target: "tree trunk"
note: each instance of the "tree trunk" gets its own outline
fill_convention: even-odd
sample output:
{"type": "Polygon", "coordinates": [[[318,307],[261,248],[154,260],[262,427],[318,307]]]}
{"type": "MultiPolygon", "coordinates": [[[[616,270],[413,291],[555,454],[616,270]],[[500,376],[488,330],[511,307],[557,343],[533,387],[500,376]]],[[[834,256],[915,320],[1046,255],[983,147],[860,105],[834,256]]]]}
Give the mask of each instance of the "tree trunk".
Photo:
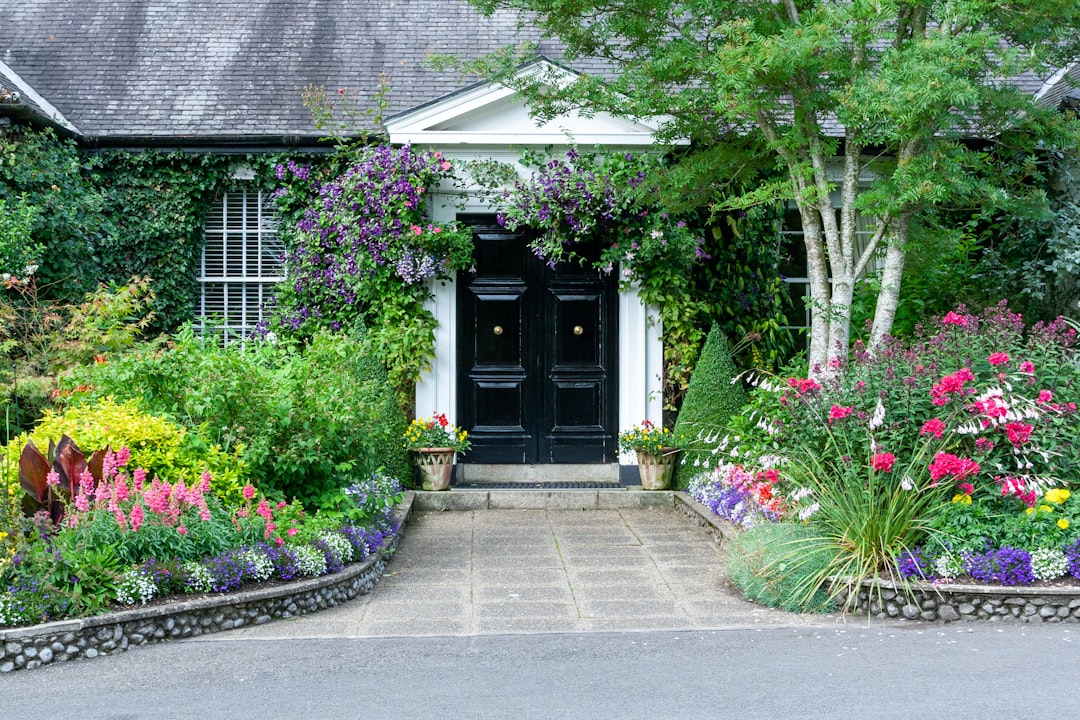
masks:
{"type": "Polygon", "coordinates": [[[898,304],[909,229],[909,216],[902,216],[893,221],[889,235],[885,263],[874,315],[870,341],[869,352],[875,353],[890,335],[898,304]]]}

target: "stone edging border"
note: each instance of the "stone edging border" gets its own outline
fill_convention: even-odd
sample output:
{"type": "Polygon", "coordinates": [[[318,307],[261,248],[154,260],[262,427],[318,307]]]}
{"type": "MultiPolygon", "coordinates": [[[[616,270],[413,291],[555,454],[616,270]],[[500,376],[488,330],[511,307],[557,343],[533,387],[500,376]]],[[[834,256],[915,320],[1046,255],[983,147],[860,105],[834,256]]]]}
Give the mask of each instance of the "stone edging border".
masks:
{"type": "Polygon", "coordinates": [[[89,658],[126,651],[130,647],[211,633],[316,612],[370,592],[381,576],[404,531],[410,516],[415,495],[410,491],[394,513],[399,530],[386,544],[363,562],[349,565],[340,572],[290,583],[219,595],[210,595],[166,605],[130,609],[93,616],[0,630],[0,674],[84,657],[89,658]]]}
{"type": "MultiPolygon", "coordinates": [[[[961,620],[999,622],[1080,622],[1080,587],[989,586],[952,583],[910,583],[907,588],[889,581],[866,581],[860,589],[857,600],[850,605],[848,611],[854,613],[866,613],[879,619],[889,618],[947,623],[961,620]]],[[[676,509],[707,530],[718,543],[723,543],[739,531],[684,492],[675,492],[674,496],[676,509]]],[[[841,607],[847,606],[849,592],[843,592],[837,599],[841,607]]]]}

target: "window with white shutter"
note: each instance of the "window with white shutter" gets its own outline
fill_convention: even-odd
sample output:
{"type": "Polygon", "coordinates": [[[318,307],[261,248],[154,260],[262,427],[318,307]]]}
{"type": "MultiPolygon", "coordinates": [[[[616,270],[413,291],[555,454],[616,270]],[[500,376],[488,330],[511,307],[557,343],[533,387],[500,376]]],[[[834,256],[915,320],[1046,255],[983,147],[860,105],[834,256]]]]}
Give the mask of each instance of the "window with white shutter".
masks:
{"type": "Polygon", "coordinates": [[[200,295],[198,313],[205,333],[219,333],[225,342],[247,338],[263,318],[263,313],[276,285],[284,279],[284,246],[275,233],[277,224],[268,195],[256,190],[239,190],[225,193],[215,203],[207,217],[199,277],[200,295]]]}

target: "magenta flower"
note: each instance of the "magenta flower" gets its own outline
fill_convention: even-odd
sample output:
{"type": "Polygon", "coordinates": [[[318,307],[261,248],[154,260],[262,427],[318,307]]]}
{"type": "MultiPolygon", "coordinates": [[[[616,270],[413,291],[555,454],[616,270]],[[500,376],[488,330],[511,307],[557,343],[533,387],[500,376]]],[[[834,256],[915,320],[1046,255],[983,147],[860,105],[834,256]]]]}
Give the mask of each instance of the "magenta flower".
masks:
{"type": "Polygon", "coordinates": [[[944,422],[937,418],[932,418],[924,423],[920,431],[920,435],[931,435],[936,438],[941,438],[942,435],[946,427],[944,422]]]}
{"type": "Polygon", "coordinates": [[[890,472],[896,460],[895,454],[884,452],[873,455],[871,462],[872,470],[877,471],[890,472]]]}
{"type": "Polygon", "coordinates": [[[1011,443],[1015,446],[1021,445],[1029,441],[1033,429],[1032,425],[1021,422],[1009,422],[1004,427],[1005,431],[1011,443]]]}
{"type": "Polygon", "coordinates": [[[942,323],[946,325],[956,325],[962,327],[966,327],[968,323],[967,318],[953,311],[949,311],[942,319],[942,323]]]}
{"type": "Polygon", "coordinates": [[[849,416],[854,412],[854,408],[849,406],[844,406],[832,405],[829,412],[829,422],[836,420],[840,420],[849,416]]]}
{"type": "Polygon", "coordinates": [[[1010,359],[1007,353],[1003,352],[993,352],[987,359],[988,363],[994,366],[1003,365],[1008,363],[1010,359]]]}
{"type": "Polygon", "coordinates": [[[1036,401],[1037,404],[1042,404],[1051,402],[1053,398],[1052,392],[1044,389],[1040,391],[1036,401]]]}
{"type": "Polygon", "coordinates": [[[1019,366],[1019,371],[1023,373],[1030,374],[1034,374],[1034,364],[1030,361],[1023,361],[1019,366]]]}
{"type": "Polygon", "coordinates": [[[248,484],[242,489],[242,493],[243,497],[247,500],[251,500],[255,496],[256,490],[252,485],[248,484]]]}

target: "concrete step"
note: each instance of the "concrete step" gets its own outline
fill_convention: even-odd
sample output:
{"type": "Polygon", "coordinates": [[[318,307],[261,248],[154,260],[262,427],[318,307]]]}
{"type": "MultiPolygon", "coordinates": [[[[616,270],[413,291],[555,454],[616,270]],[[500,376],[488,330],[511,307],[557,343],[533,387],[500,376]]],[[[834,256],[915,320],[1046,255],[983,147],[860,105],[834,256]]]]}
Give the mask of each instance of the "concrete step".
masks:
{"type": "Polygon", "coordinates": [[[413,509],[419,511],[463,511],[493,509],[529,509],[584,510],[633,508],[672,508],[675,504],[674,491],[643,491],[638,485],[623,489],[549,490],[540,489],[516,490],[490,490],[459,488],[438,492],[416,491],[413,509]]]}
{"type": "Polygon", "coordinates": [[[616,483],[620,482],[620,464],[537,464],[533,465],[511,464],[481,464],[459,463],[456,469],[455,482],[472,484],[489,483],[507,484],[520,483],[534,484],[547,482],[616,483]]]}

